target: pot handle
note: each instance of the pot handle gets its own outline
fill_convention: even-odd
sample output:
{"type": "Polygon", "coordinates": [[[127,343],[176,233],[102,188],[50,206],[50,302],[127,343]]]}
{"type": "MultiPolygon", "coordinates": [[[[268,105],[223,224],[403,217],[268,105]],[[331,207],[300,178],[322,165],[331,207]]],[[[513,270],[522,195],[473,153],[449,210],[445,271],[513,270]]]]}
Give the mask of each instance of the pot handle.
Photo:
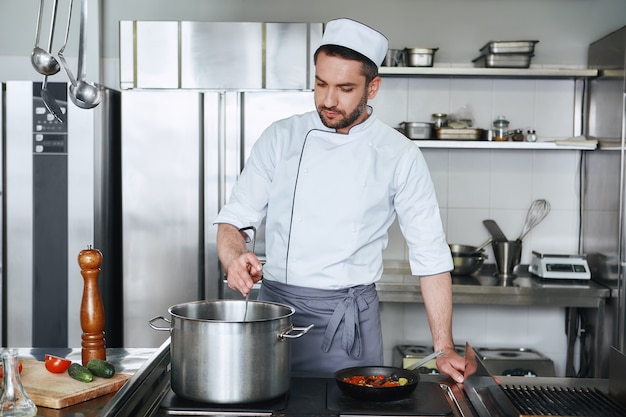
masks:
{"type": "Polygon", "coordinates": [[[152,324],[156,321],[161,320],[171,324],[171,321],[162,316],[157,316],[148,321],[149,326],[153,329],[159,331],[170,331],[170,327],[164,328],[166,327],[159,327],[152,324]]]}
{"type": "Polygon", "coordinates": [[[312,324],[307,327],[292,327],[284,332],[280,333],[277,337],[281,340],[288,339],[294,339],[299,338],[305,334],[308,333],[309,330],[315,326],[312,324]],[[301,333],[294,334],[290,334],[291,331],[298,331],[301,333]]]}

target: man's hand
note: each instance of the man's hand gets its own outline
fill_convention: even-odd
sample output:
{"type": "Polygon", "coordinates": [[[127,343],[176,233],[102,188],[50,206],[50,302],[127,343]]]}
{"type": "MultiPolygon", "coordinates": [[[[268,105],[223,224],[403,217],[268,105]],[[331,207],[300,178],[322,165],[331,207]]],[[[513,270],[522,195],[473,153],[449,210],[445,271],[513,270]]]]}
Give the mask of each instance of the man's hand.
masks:
{"type": "Polygon", "coordinates": [[[462,383],[464,381],[465,359],[461,356],[453,349],[445,349],[444,353],[438,357],[436,361],[437,367],[440,373],[448,375],[454,380],[458,383],[462,383]]]}
{"type": "Polygon", "coordinates": [[[240,291],[245,297],[249,292],[255,283],[259,281],[262,277],[263,271],[262,265],[258,258],[251,252],[246,252],[233,260],[228,266],[226,273],[227,280],[229,288],[240,291]]]}

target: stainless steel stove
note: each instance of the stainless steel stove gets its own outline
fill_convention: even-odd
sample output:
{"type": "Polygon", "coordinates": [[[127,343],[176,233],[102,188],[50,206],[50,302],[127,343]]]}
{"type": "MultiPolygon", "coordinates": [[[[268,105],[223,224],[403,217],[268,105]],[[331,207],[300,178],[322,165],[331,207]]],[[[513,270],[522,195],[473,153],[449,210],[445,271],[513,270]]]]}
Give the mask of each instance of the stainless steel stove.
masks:
{"type": "Polygon", "coordinates": [[[626,357],[617,351],[611,351],[611,357],[617,378],[603,379],[586,379],[543,377],[528,378],[491,375],[474,349],[468,346],[466,353],[466,379],[464,384],[456,384],[444,375],[424,375],[412,397],[398,401],[381,403],[353,400],[342,395],[333,378],[323,375],[293,375],[289,391],[284,397],[260,404],[217,405],[189,401],[177,397],[170,389],[170,371],[169,345],[167,341],[114,397],[98,415],[109,417],[135,416],[164,417],[175,415],[206,416],[211,415],[233,416],[318,417],[394,416],[509,417],[531,416],[540,417],[547,416],[626,417],[626,396],[626,357]]]}

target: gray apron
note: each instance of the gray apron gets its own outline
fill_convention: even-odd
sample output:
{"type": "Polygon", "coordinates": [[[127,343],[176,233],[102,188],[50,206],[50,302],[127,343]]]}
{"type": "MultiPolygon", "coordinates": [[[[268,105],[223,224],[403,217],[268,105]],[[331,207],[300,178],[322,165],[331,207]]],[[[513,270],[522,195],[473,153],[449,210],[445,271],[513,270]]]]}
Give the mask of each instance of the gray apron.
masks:
{"type": "Polygon", "coordinates": [[[343,368],[367,365],[383,365],[382,333],[380,323],[378,295],[374,284],[357,286],[340,290],[323,290],[297,286],[264,280],[259,293],[259,300],[281,303],[292,306],[295,310],[292,320],[293,326],[304,327],[314,324],[313,328],[301,338],[289,340],[291,356],[291,370],[295,372],[312,372],[331,373],[343,368]]]}

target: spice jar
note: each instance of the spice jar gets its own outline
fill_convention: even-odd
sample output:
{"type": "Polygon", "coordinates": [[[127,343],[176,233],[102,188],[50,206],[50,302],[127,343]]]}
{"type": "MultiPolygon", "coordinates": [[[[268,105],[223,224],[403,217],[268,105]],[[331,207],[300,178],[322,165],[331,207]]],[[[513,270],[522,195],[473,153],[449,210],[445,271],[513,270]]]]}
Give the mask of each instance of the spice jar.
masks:
{"type": "Polygon", "coordinates": [[[528,130],[527,133],[526,137],[526,141],[531,142],[535,142],[537,139],[536,135],[535,130],[528,130]]]}
{"type": "Polygon", "coordinates": [[[515,141],[524,141],[524,135],[522,130],[520,129],[516,129],[513,134],[512,136],[512,140],[515,141]]]}
{"type": "Polygon", "coordinates": [[[447,121],[447,114],[439,113],[434,113],[436,114],[432,114],[431,119],[432,123],[433,123],[435,128],[439,128],[447,126],[448,122],[447,121]]]}
{"type": "Polygon", "coordinates": [[[509,121],[503,116],[499,116],[493,123],[493,141],[508,141],[508,131],[509,121]]]}

